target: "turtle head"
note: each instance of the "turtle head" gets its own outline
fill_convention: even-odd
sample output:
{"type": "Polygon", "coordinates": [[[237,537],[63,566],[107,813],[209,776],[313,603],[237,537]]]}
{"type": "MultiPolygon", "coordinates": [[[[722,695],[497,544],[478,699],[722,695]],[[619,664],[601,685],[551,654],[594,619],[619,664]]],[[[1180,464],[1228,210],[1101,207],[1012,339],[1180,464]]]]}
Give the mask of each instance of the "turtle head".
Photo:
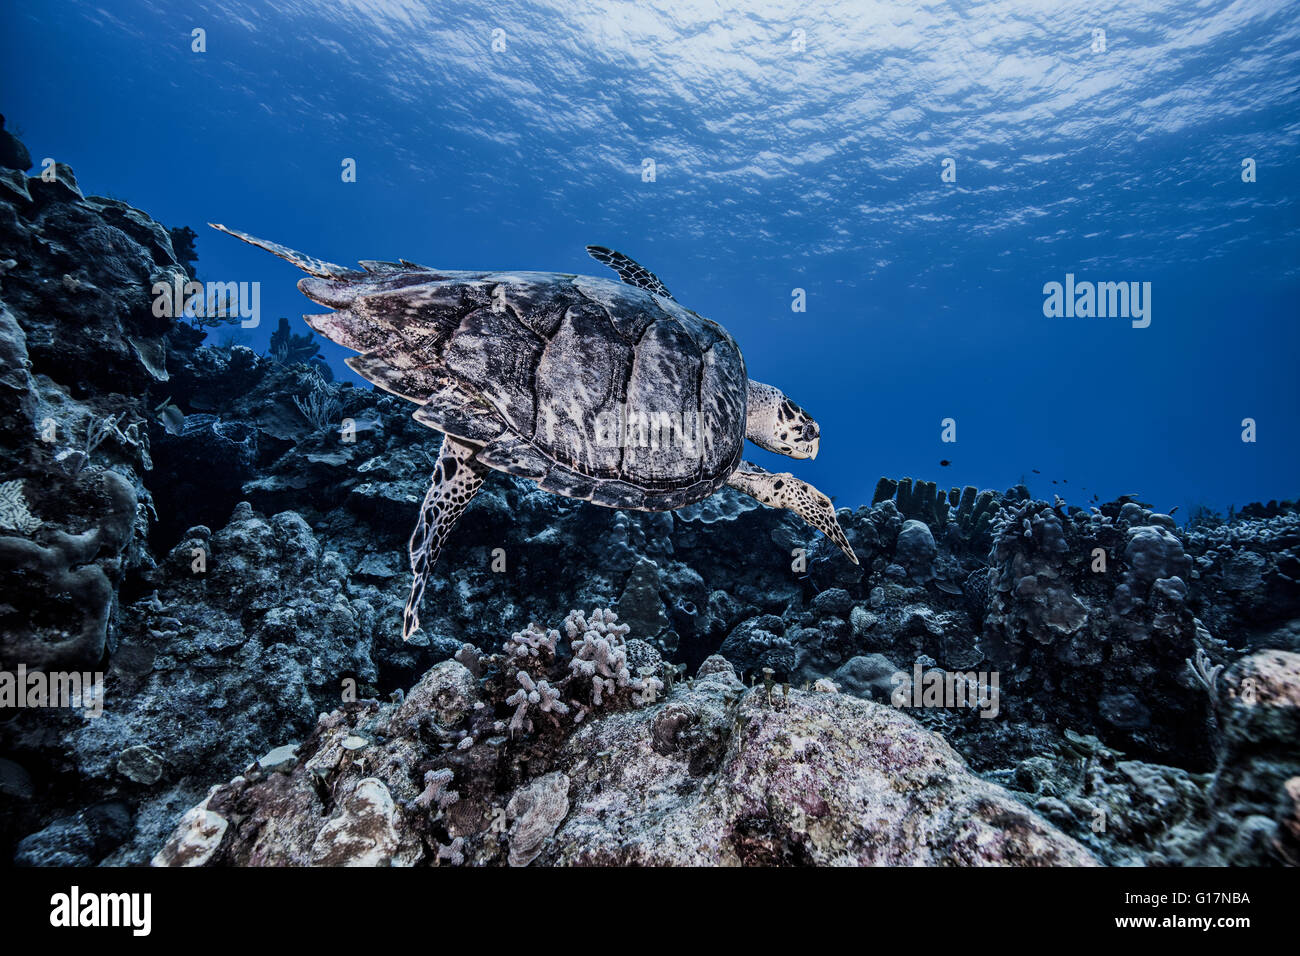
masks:
{"type": "Polygon", "coordinates": [[[750,380],[748,386],[746,438],[766,450],[798,459],[816,458],[819,449],[820,431],[818,424],[806,411],[785,396],[779,389],[750,380]]]}

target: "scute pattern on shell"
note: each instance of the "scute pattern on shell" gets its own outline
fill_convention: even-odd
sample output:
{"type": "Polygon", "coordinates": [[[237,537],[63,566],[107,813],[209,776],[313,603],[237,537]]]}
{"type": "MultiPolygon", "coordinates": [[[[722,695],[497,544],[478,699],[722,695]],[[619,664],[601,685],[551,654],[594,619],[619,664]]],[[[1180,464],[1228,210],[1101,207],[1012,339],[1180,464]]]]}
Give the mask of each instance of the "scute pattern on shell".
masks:
{"type": "Polygon", "coordinates": [[[536,480],[543,489],[613,507],[666,511],[714,494],[740,461],[744,441],[747,387],[745,365],[737,344],[721,326],[651,292],[609,279],[549,273],[447,272],[368,262],[367,272],[305,279],[298,286],[311,299],[338,311],[306,319],[315,330],[359,353],[347,364],[375,385],[423,406],[414,416],[424,424],[483,446],[479,459],[489,467],[536,480]],[[666,428],[656,446],[608,440],[610,428],[639,413],[666,428]]]}

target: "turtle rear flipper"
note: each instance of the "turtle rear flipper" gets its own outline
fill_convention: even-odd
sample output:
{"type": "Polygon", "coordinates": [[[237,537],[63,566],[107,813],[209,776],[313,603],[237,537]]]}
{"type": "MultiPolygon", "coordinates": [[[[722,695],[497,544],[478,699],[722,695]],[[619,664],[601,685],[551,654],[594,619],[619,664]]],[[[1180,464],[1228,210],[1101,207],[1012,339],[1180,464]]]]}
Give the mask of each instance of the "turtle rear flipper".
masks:
{"type": "Polygon", "coordinates": [[[214,223],[208,223],[211,227],[270,252],[291,263],[310,275],[325,279],[343,279],[363,276],[367,273],[350,269],[309,256],[272,241],[260,239],[249,234],[214,223]]]}
{"type": "Polygon", "coordinates": [[[616,272],[625,283],[671,300],[674,299],[659,278],[639,263],[620,252],[596,245],[590,245],[585,248],[593,259],[609,266],[616,272]]]}
{"type": "Polygon", "coordinates": [[[442,444],[429,489],[422,503],[418,522],[409,543],[410,562],[413,575],[412,589],[403,613],[403,639],[409,641],[419,626],[418,614],[428,575],[452,529],[482,484],[488,468],[474,460],[475,448],[447,434],[442,444]]]}

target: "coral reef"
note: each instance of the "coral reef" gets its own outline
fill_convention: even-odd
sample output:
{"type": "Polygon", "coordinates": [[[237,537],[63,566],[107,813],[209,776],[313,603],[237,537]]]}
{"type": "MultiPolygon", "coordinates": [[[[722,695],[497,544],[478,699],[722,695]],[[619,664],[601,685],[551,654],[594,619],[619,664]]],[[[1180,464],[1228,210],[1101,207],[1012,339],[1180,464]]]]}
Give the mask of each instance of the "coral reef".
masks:
{"type": "Polygon", "coordinates": [[[707,660],[694,681],[678,683],[662,702],[592,718],[554,749],[501,737],[479,739],[474,729],[493,717],[491,680],[476,681],[457,661],[437,665],[401,705],[365,701],[321,717],[316,730],[300,748],[305,760],[286,773],[265,773],[253,768],[214,790],[186,816],[154,860],[155,865],[235,864],[436,865],[443,863],[629,865],[769,864],[1091,865],[1092,853],[1026,809],[999,787],[976,777],[941,739],[890,708],[831,692],[770,694],[744,688],[724,658],[707,660]],[[460,795],[435,816],[412,777],[431,763],[442,765],[440,782],[454,778],[460,795]],[[412,705],[435,687],[441,704],[436,725],[423,721],[412,705]],[[477,742],[447,751],[442,740],[466,732],[477,742]],[[353,737],[365,738],[364,746],[347,749],[353,737]],[[504,788],[493,785],[504,774],[513,781],[504,788]]]}
{"type": "Polygon", "coordinates": [[[328,380],[333,376],[328,365],[320,354],[320,344],[316,336],[309,333],[292,333],[288,318],[280,317],[276,329],[271,336],[269,344],[269,356],[282,365],[306,363],[312,364],[322,377],[328,380]]]}
{"type": "Polygon", "coordinates": [[[1209,759],[1201,726],[1207,711],[1204,689],[1189,681],[1184,663],[1200,651],[1221,658],[1225,645],[1213,639],[1191,610],[1188,584],[1192,563],[1167,519],[1131,504],[1115,515],[1074,513],[1035,500],[1002,514],[990,559],[996,570],[981,644],[992,663],[1015,674],[1033,708],[1025,717],[1044,718],[1049,696],[1053,715],[1077,729],[1105,733],[1117,746],[1149,756],[1179,754],[1209,759]]]}
{"type": "Polygon", "coordinates": [[[401,643],[409,532],[438,441],[393,396],[323,381],[312,361],[211,345],[184,319],[154,314],[151,285],[184,276],[193,260],[162,225],[120,201],[84,196],[66,165],[52,181],[0,172],[0,237],[16,263],[0,279],[0,668],[102,672],[103,716],[56,708],[5,710],[0,725],[0,854],[21,864],[140,864],[156,856],[173,863],[952,862],[1295,863],[1300,832],[1294,655],[1300,652],[1300,516],[1291,502],[1247,506],[1227,521],[1202,514],[1186,528],[1128,496],[1089,510],[1035,499],[1023,485],[1000,491],[881,479],[873,505],[838,511],[860,567],[795,519],[729,490],[673,513],[624,513],[551,496],[527,482],[496,475],[470,505],[429,584],[418,642],[401,643]],[[996,718],[959,705],[897,706],[896,694],[918,674],[945,686],[1000,684],[996,718]]]}

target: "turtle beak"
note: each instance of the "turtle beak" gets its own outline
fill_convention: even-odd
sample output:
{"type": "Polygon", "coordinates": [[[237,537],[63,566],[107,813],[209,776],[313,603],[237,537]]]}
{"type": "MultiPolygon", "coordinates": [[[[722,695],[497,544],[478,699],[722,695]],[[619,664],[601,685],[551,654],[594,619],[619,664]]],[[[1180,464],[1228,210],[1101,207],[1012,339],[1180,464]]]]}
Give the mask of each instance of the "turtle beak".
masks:
{"type": "Polygon", "coordinates": [[[809,458],[815,460],[819,451],[820,437],[811,442],[809,458]]]}

